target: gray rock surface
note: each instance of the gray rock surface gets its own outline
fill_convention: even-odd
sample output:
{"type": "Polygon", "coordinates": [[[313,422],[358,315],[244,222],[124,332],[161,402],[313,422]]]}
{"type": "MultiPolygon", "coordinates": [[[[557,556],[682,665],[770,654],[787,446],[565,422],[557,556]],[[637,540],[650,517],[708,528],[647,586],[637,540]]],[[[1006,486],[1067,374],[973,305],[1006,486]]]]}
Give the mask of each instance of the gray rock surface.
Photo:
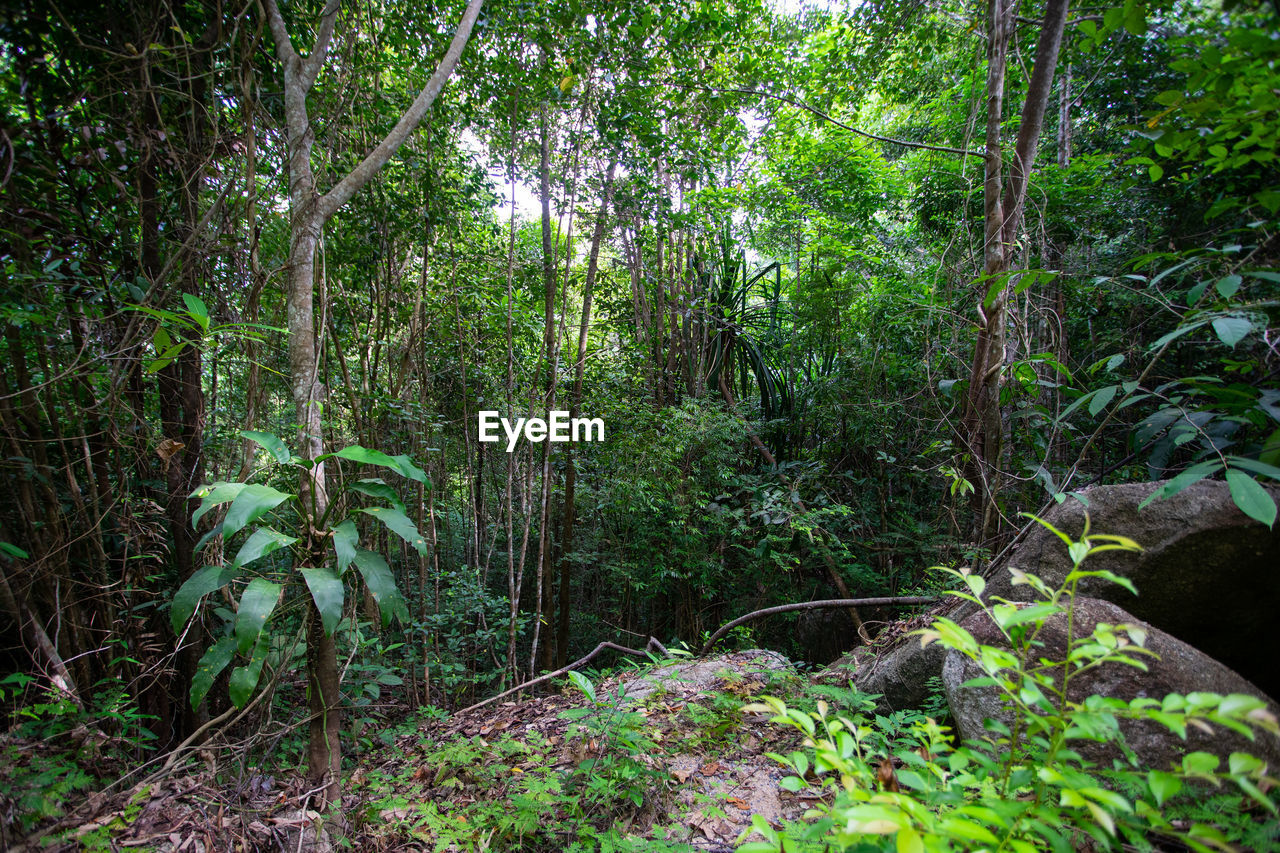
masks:
{"type": "Polygon", "coordinates": [[[921,708],[930,695],[928,684],[929,680],[940,675],[946,650],[935,643],[922,647],[918,637],[909,635],[880,654],[857,654],[852,659],[855,669],[853,675],[854,686],[861,692],[880,695],[877,705],[881,711],[921,708]]]}
{"type": "MultiPolygon", "coordinates": [[[[1086,597],[1077,598],[1075,617],[1076,636],[1088,635],[1098,622],[1135,624],[1147,631],[1146,647],[1160,656],[1158,660],[1146,656],[1148,672],[1114,662],[1073,678],[1068,698],[1076,702],[1094,694],[1128,700],[1140,697],[1162,698],[1168,694],[1200,691],[1253,694],[1269,702],[1271,711],[1277,713],[1277,704],[1248,680],[1182,641],[1138,619],[1113,603],[1086,597]]],[[[1186,743],[1157,723],[1127,722],[1121,724],[1127,743],[1147,766],[1164,770],[1188,751],[1201,750],[1218,754],[1224,758],[1234,751],[1250,752],[1269,762],[1272,767],[1280,766],[1280,737],[1261,732],[1254,743],[1230,731],[1216,727],[1211,735],[1190,726],[1186,743]]],[[[941,676],[960,737],[981,739],[988,736],[983,724],[986,718],[1009,720],[996,687],[963,687],[968,680],[985,675],[973,662],[956,651],[947,651],[941,676]]],[[[1066,620],[1062,613],[1048,621],[1038,637],[1045,645],[1037,654],[1052,661],[1065,658],[1066,620]]],[[[961,623],[981,644],[1005,645],[1002,632],[983,611],[966,617],[961,623]]],[[[1107,767],[1122,754],[1116,749],[1087,741],[1072,741],[1072,746],[1089,759],[1107,767]]]]}
{"type": "Polygon", "coordinates": [[[782,654],[771,650],[753,649],[705,659],[698,659],[656,668],[641,676],[623,681],[621,688],[626,703],[642,703],[656,691],[698,692],[711,689],[720,683],[726,674],[739,676],[759,673],[794,670],[794,664],[782,654]]]}
{"type": "MultiPolygon", "coordinates": [[[[1092,578],[1081,583],[1080,593],[1110,601],[1238,671],[1274,695],[1280,692],[1280,668],[1273,663],[1280,655],[1280,632],[1274,630],[1275,614],[1280,611],[1280,524],[1272,531],[1237,510],[1225,482],[1200,481],[1167,500],[1157,500],[1140,510],[1139,506],[1161,483],[1096,486],[1084,491],[1088,508],[1071,498],[1047,513],[1045,520],[1074,538],[1082,533],[1087,510],[1092,532],[1127,536],[1145,548],[1141,554],[1112,550],[1090,557],[1084,568],[1106,569],[1131,580],[1139,591],[1137,597],[1117,585],[1092,578]]],[[[1072,567],[1063,542],[1045,528],[1035,524],[1007,561],[992,567],[984,599],[994,595],[1013,600],[1030,600],[1036,595],[1028,586],[1012,586],[1007,568],[1011,565],[1039,576],[1052,586],[1060,584],[1072,567]]]]}

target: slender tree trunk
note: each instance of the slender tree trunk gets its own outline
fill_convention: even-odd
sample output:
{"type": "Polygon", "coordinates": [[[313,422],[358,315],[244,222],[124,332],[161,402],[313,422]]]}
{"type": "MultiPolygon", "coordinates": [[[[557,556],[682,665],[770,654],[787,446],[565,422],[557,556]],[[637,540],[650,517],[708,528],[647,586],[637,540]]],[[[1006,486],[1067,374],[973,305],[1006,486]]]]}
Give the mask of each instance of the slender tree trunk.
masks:
{"type": "MultiPolygon", "coordinates": [[[[545,303],[544,317],[543,355],[545,367],[544,394],[544,410],[549,411],[555,404],[557,335],[555,322],[556,270],[556,251],[552,236],[550,202],[550,146],[547,107],[544,102],[541,114],[539,177],[541,209],[542,264],[545,303]]],[[[550,662],[548,654],[552,612],[550,561],[551,533],[549,529],[551,494],[551,441],[543,441],[541,449],[541,489],[539,505],[539,542],[535,604],[536,615],[530,665],[531,673],[536,673],[540,663],[547,669],[550,662]],[[542,636],[544,625],[547,629],[547,637],[542,636]]]]}
{"type": "Polygon", "coordinates": [[[996,499],[1000,486],[999,477],[1002,431],[1000,392],[1003,375],[1007,311],[1008,275],[1021,224],[1029,173],[1035,158],[1064,29],[1069,0],[1047,0],[1035,61],[1022,113],[1018,136],[1007,182],[1003,177],[1003,153],[1001,133],[1008,46],[1015,7],[1010,0],[989,0],[989,21],[984,198],[984,277],[977,290],[980,322],[970,374],[962,431],[970,457],[967,473],[974,488],[971,504],[974,516],[974,537],[979,542],[985,542],[998,532],[1000,517],[996,499]]]}
{"type": "MultiPolygon", "coordinates": [[[[565,478],[559,575],[559,614],[556,667],[563,667],[567,660],[572,600],[572,559],[576,518],[576,467],[574,462],[573,443],[569,442],[565,449],[565,478]]],[[[600,208],[597,215],[583,288],[583,302],[575,365],[575,378],[570,409],[571,422],[580,415],[588,338],[592,309],[594,285],[598,270],[599,251],[607,229],[608,209],[611,202],[615,163],[611,162],[607,169],[600,208]]]]}
{"type": "MultiPolygon", "coordinates": [[[[319,194],[310,159],[315,139],[306,99],[325,62],[339,12],[339,0],[329,0],[323,12],[313,48],[304,60],[294,48],[276,0],[265,0],[266,12],[283,73],[290,207],[290,245],[286,275],[286,304],[291,393],[299,429],[296,443],[301,457],[312,461],[323,453],[322,410],[325,392],[320,382],[314,299],[315,258],[324,224],[383,167],[424,118],[462,55],[483,1],[470,0],[452,42],[429,80],[392,130],[357,165],[324,195],[319,194]]],[[[339,736],[341,725],[340,675],[333,638],[325,634],[315,602],[308,598],[308,676],[310,688],[309,767],[312,783],[324,783],[320,799],[325,803],[339,802],[341,759],[339,736]]],[[[301,508],[307,523],[304,566],[320,567],[328,557],[328,539],[316,525],[328,505],[323,462],[303,469],[299,482],[301,508]]]]}

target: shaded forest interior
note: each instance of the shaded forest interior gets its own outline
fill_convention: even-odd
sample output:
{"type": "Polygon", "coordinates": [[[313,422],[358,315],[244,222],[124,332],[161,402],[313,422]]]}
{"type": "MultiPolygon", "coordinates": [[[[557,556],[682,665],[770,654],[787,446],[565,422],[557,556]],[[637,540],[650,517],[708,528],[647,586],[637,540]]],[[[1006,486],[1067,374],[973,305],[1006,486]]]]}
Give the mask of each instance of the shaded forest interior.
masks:
{"type": "MultiPolygon", "coordinates": [[[[1069,9],[1067,0],[887,0],[779,9],[762,0],[383,3],[13,0],[0,15],[0,353],[0,694],[16,722],[36,703],[107,733],[130,763],[154,762],[226,719],[286,732],[272,760],[305,767],[335,801],[353,731],[420,708],[458,709],[574,660],[602,642],[698,647],[722,624],[755,609],[818,599],[937,595],[950,581],[929,567],[988,564],[1033,513],[1093,484],[1168,480],[1167,496],[1202,478],[1225,479],[1240,510],[1269,525],[1277,509],[1265,486],[1280,480],[1280,357],[1277,353],[1280,92],[1275,8],[1265,3],[1122,2],[1069,9]],[[479,414],[545,419],[551,411],[604,422],[604,441],[480,441],[479,414]]],[[[900,606],[785,612],[738,628],[729,641],[827,664],[904,612],[900,606]]]]}

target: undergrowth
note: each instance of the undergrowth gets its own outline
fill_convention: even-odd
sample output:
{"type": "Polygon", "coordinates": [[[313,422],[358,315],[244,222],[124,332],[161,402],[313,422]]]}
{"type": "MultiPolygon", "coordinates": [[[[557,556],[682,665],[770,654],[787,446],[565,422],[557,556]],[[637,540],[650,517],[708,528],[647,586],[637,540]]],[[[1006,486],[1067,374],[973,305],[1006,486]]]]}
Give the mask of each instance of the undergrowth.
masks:
{"type": "Polygon", "coordinates": [[[1143,767],[1124,746],[1121,720],[1151,720],[1184,737],[1188,727],[1218,726],[1250,737],[1280,735],[1276,719],[1256,696],[1203,693],[1123,700],[1094,695],[1077,702],[1068,695],[1071,679],[1106,664],[1146,669],[1146,630],[1135,624],[1097,624],[1087,636],[1073,633],[1077,584],[1094,576],[1130,587],[1129,582],[1109,572],[1082,569],[1087,557],[1108,549],[1139,550],[1138,544],[1119,536],[1085,533],[1076,541],[1041,521],[1064,541],[1075,568],[1055,590],[1034,576],[1014,569],[1015,582],[1032,586],[1040,601],[1027,605],[998,600],[991,606],[981,602],[983,578],[955,571],[965,590],[953,594],[985,609],[1007,640],[1007,647],[983,645],[956,622],[941,617],[919,635],[971,660],[984,674],[967,686],[995,688],[1003,698],[1006,718],[991,722],[992,739],[956,746],[947,728],[932,717],[898,718],[876,715],[871,698],[854,696],[843,714],[821,699],[811,711],[771,696],[745,709],[770,713],[775,724],[796,729],[804,736],[804,748],[771,756],[790,771],[781,787],[818,800],[802,819],[779,828],[756,816],[752,824],[759,838],[739,846],[740,853],[773,853],[827,850],[893,850],[902,853],[959,850],[1156,850],[1168,842],[1194,850],[1278,850],[1274,780],[1261,759],[1234,751],[1224,765],[1218,756],[1196,750],[1168,769],[1143,767]],[[1066,659],[1045,659],[1041,631],[1051,619],[1066,620],[1066,659]],[[1076,748],[1086,742],[1110,743],[1129,759],[1108,769],[1087,761],[1076,748]]]}

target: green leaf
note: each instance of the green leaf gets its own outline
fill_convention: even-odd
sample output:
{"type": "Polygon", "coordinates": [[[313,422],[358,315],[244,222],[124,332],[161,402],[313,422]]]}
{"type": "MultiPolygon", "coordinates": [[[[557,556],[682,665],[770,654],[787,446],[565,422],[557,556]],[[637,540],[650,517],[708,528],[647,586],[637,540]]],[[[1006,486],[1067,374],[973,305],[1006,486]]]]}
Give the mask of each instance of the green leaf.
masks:
{"type": "Polygon", "coordinates": [[[287,464],[292,456],[282,440],[273,434],[264,432],[249,430],[244,430],[239,434],[245,438],[255,442],[268,450],[280,464],[287,464]]]}
{"type": "Polygon", "coordinates": [[[1156,801],[1157,806],[1162,806],[1169,799],[1176,795],[1182,789],[1182,780],[1174,774],[1155,770],[1149,770],[1147,779],[1148,785],[1156,801]]]}
{"type": "Polygon", "coordinates": [[[1280,481],[1280,467],[1257,460],[1234,456],[1227,456],[1229,466],[1252,472],[1258,475],[1280,481]]]}
{"type": "Polygon", "coordinates": [[[568,677],[579,690],[587,697],[588,701],[594,704],[596,701],[596,694],[594,686],[588,678],[576,670],[572,670],[568,672],[568,677]]]}
{"type": "Polygon", "coordinates": [[[203,596],[226,585],[236,576],[237,572],[230,566],[207,566],[193,573],[175,594],[171,606],[171,624],[175,634],[180,634],[190,619],[203,596]]]}
{"type": "Polygon", "coordinates": [[[1150,179],[1153,183],[1158,181],[1163,177],[1164,171],[1162,167],[1157,164],[1153,164],[1148,169],[1150,179]]]}
{"type": "Polygon", "coordinates": [[[409,456],[401,454],[392,457],[399,465],[398,471],[408,479],[421,483],[430,488],[430,484],[426,476],[425,472],[414,463],[409,456]]]}
{"type": "MultiPolygon", "coordinates": [[[[360,463],[385,467],[407,476],[401,462],[397,459],[379,451],[362,447],[358,445],[352,445],[337,451],[332,455],[360,463]]],[[[425,478],[421,471],[415,468],[415,470],[425,478]]]]}
{"type": "Polygon", "coordinates": [[[1156,340],[1148,349],[1149,352],[1153,352],[1176,339],[1193,331],[1205,325],[1206,321],[1201,320],[1190,324],[1180,326],[1169,333],[1156,340]]]}
{"type": "Polygon", "coordinates": [[[407,509],[396,490],[379,478],[370,478],[361,480],[350,485],[349,489],[356,492],[387,501],[395,509],[402,513],[406,513],[407,509]]]}
{"type": "Polygon", "coordinates": [[[291,545],[299,540],[295,537],[291,537],[271,529],[263,527],[255,530],[241,548],[235,557],[232,567],[237,569],[273,552],[291,545]]]}
{"type": "Polygon", "coordinates": [[[394,578],[385,560],[379,554],[360,548],[356,553],[354,561],[372,595],[379,606],[384,626],[389,624],[393,616],[404,622],[408,622],[408,610],[395,584],[394,578]]]}
{"type": "Polygon", "coordinates": [[[228,539],[245,526],[269,512],[292,496],[261,484],[250,484],[244,486],[229,508],[223,523],[223,535],[228,539]]]}
{"type": "Polygon", "coordinates": [[[1127,31],[1134,36],[1142,36],[1147,30],[1146,13],[1145,4],[1135,2],[1131,5],[1126,4],[1124,25],[1127,31]]]}
{"type": "Polygon", "coordinates": [[[23,559],[29,559],[29,554],[25,550],[8,542],[0,541],[0,552],[14,558],[23,559]]]}
{"type": "Polygon", "coordinates": [[[1088,409],[1090,415],[1095,417],[1111,403],[1120,387],[1117,384],[1100,389],[1090,402],[1088,409]]]}
{"type": "Polygon", "coordinates": [[[208,332],[210,324],[208,310],[204,302],[198,297],[192,294],[183,293],[182,298],[188,310],[188,315],[198,323],[202,331],[208,332]]]}
{"type": "Polygon", "coordinates": [[[1237,292],[1242,283],[1242,276],[1233,274],[1225,276],[1217,280],[1215,284],[1215,288],[1220,295],[1225,299],[1229,298],[1237,292]]]}
{"type": "Polygon", "coordinates": [[[358,534],[356,526],[352,520],[348,519],[335,526],[332,530],[332,534],[337,561],[337,571],[340,576],[355,559],[358,544],[358,534]]]}
{"type": "Polygon", "coordinates": [[[415,525],[403,512],[392,508],[373,507],[358,511],[371,515],[413,547],[421,554],[425,555],[429,554],[429,547],[427,542],[415,525]]]}
{"type": "Polygon", "coordinates": [[[303,568],[299,570],[307,585],[317,610],[320,614],[324,631],[327,636],[331,636],[342,616],[344,600],[344,585],[339,574],[329,567],[303,568]]]}
{"type": "Polygon", "coordinates": [[[1003,291],[1008,284],[1009,273],[1002,273],[993,276],[987,290],[983,300],[982,306],[984,310],[989,309],[993,306],[997,298],[1003,291]]]}
{"type": "Polygon", "coordinates": [[[1199,282],[1194,286],[1188,290],[1187,296],[1185,300],[1187,307],[1194,307],[1199,301],[1208,286],[1208,280],[1199,282]]]}
{"type": "Polygon", "coordinates": [[[230,662],[235,652],[236,644],[234,638],[224,637],[208,648],[198,663],[196,671],[192,677],[190,692],[191,706],[193,710],[197,709],[211,688],[215,679],[230,662]]]}
{"type": "Polygon", "coordinates": [[[1233,468],[1228,468],[1225,475],[1233,501],[1244,514],[1264,524],[1269,528],[1273,527],[1277,516],[1277,507],[1271,495],[1248,474],[1233,468]]]}
{"type": "Polygon", "coordinates": [[[192,527],[195,528],[201,518],[214,507],[234,500],[247,485],[239,482],[232,483],[219,481],[211,485],[204,485],[193,491],[189,497],[196,498],[202,498],[202,502],[192,516],[192,527]]]}
{"type": "Polygon", "coordinates": [[[1140,510],[1156,499],[1166,499],[1175,495],[1184,489],[1214,473],[1223,467],[1221,462],[1215,459],[1198,463],[1188,468],[1167,482],[1160,488],[1154,491],[1139,505],[1140,510]]]}
{"type": "Polygon", "coordinates": [[[1215,772],[1220,764],[1219,756],[1201,751],[1195,751],[1184,756],[1182,762],[1183,770],[1185,774],[1196,776],[1208,776],[1215,772]]]}
{"type": "Polygon", "coordinates": [[[911,825],[905,824],[898,830],[896,837],[896,853],[924,853],[925,849],[924,843],[918,832],[911,825]]]}
{"type": "Polygon", "coordinates": [[[1233,348],[1254,328],[1254,324],[1246,318],[1235,316],[1214,318],[1212,325],[1219,339],[1225,344],[1233,348]]]}
{"type": "Polygon", "coordinates": [[[236,668],[232,673],[229,679],[229,695],[234,705],[238,708],[243,708],[247,703],[258,683],[269,646],[269,642],[266,634],[261,634],[255,646],[253,654],[248,664],[236,668]]]}
{"type": "Polygon", "coordinates": [[[241,597],[235,628],[239,651],[246,654],[257,641],[263,626],[278,603],[282,586],[264,578],[254,578],[248,585],[241,597]]]}

